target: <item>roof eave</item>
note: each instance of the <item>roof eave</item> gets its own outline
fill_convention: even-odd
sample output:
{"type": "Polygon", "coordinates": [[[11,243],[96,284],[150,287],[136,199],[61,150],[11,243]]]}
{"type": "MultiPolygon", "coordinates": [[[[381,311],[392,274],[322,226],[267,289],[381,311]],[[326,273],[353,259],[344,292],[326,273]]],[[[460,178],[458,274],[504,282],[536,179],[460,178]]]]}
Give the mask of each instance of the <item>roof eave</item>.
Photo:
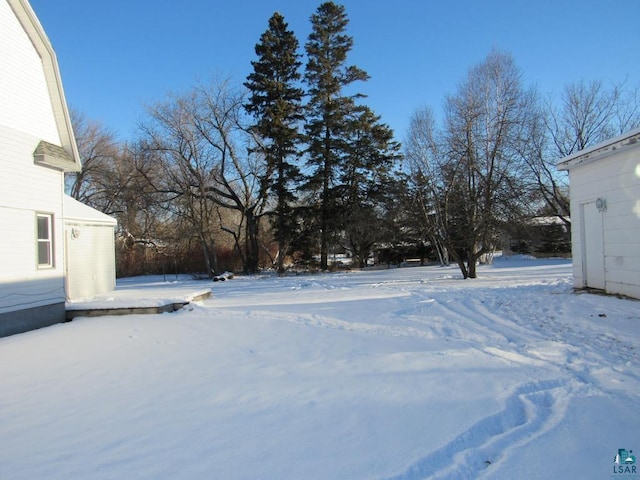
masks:
{"type": "Polygon", "coordinates": [[[560,170],[569,170],[578,165],[585,165],[596,161],[611,154],[612,152],[629,148],[640,143],[640,128],[636,128],[618,136],[572,154],[561,159],[555,166],[560,170]]]}

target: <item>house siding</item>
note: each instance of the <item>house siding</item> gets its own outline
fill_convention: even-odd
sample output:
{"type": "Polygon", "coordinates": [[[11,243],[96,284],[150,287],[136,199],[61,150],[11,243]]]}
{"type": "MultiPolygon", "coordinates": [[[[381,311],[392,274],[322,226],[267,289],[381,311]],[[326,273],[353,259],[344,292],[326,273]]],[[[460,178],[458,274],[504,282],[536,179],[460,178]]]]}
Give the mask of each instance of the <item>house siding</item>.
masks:
{"type": "Polygon", "coordinates": [[[582,288],[588,286],[584,273],[584,262],[588,260],[584,258],[580,209],[587,204],[591,209],[598,198],[606,200],[606,210],[602,211],[604,255],[605,290],[610,293],[620,294],[640,298],[640,145],[636,144],[623,149],[612,150],[604,157],[590,163],[573,165],[570,169],[571,206],[573,223],[572,245],[573,251],[575,287],[582,288]]]}
{"type": "Polygon", "coordinates": [[[2,147],[0,154],[0,168],[2,172],[0,176],[0,207],[5,207],[23,210],[30,210],[49,211],[55,213],[61,212],[62,207],[64,175],[61,171],[36,165],[33,159],[33,153],[40,140],[34,135],[5,127],[0,124],[0,140],[2,147]]]}
{"type": "Polygon", "coordinates": [[[0,223],[3,233],[0,237],[0,336],[7,335],[64,321],[64,308],[63,207],[64,173],[60,170],[39,166],[34,163],[34,151],[42,140],[58,145],[62,144],[44,64],[30,37],[20,23],[7,0],[0,0],[0,63],[2,70],[0,77],[0,190],[0,223]],[[37,268],[36,213],[51,214],[53,221],[53,266],[49,268],[37,268]]]}
{"type": "Polygon", "coordinates": [[[62,185],[63,177],[62,172],[36,166],[28,161],[37,143],[33,137],[0,127],[0,144],[11,147],[11,155],[5,155],[4,150],[0,156],[0,168],[3,174],[0,178],[0,223],[3,227],[3,233],[0,237],[0,315],[25,308],[33,308],[55,303],[64,302],[63,261],[62,185]],[[53,216],[53,246],[54,264],[52,268],[39,269],[37,265],[36,232],[36,213],[47,213],[53,216]]]}
{"type": "Polygon", "coordinates": [[[29,132],[41,140],[60,145],[60,140],[46,78],[43,71],[43,63],[27,34],[20,24],[6,0],[0,0],[0,46],[0,65],[2,65],[2,75],[0,75],[0,125],[20,131],[29,132]]]}

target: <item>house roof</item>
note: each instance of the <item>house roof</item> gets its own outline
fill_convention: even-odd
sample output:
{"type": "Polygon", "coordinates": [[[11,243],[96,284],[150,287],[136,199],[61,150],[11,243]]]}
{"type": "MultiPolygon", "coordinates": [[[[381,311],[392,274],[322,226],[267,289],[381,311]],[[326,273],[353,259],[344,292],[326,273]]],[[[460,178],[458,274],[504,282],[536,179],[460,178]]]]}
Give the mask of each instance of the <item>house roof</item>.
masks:
{"type": "Polygon", "coordinates": [[[583,165],[594,162],[611,154],[612,152],[640,146],[640,128],[636,128],[616,137],[610,139],[585,149],[581,150],[563,158],[558,162],[557,167],[560,170],[569,170],[574,167],[579,165],[583,165]]]}
{"type": "Polygon", "coordinates": [[[64,194],[63,205],[63,218],[65,222],[70,221],[77,221],[83,223],[116,225],[118,220],[78,201],[70,196],[64,194]]]}
{"type": "Polygon", "coordinates": [[[40,158],[40,162],[67,171],[78,171],[82,168],[63,88],[55,52],[43,28],[27,0],[6,0],[37,51],[42,61],[43,69],[49,94],[51,101],[62,148],[66,154],[62,155],[61,151],[57,151],[55,156],[50,155],[46,158],[40,158]],[[50,162],[53,158],[56,161],[50,162]]]}

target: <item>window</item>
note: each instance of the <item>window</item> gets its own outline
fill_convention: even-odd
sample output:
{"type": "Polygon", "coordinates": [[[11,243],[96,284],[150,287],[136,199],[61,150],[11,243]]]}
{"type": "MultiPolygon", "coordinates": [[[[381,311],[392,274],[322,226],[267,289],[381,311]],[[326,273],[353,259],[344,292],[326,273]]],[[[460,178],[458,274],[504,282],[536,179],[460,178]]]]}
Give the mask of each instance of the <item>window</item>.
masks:
{"type": "Polygon", "coordinates": [[[49,214],[37,214],[37,250],[38,268],[50,268],[54,266],[53,257],[53,216],[49,214]]]}

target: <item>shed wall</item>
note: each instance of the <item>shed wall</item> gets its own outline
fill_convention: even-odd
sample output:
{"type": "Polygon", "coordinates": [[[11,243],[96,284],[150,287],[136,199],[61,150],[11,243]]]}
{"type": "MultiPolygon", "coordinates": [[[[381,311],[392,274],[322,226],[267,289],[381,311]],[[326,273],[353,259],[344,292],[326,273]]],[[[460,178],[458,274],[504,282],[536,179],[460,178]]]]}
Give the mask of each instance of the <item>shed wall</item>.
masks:
{"type": "Polygon", "coordinates": [[[603,223],[605,282],[605,290],[610,293],[617,293],[640,298],[640,144],[626,149],[615,151],[606,157],[594,162],[575,166],[570,170],[571,189],[572,239],[575,286],[579,288],[589,287],[584,273],[590,259],[585,258],[583,228],[580,212],[581,205],[589,204],[594,205],[598,199],[606,200],[606,208],[601,212],[603,223]]]}
{"type": "Polygon", "coordinates": [[[65,221],[66,258],[67,266],[66,278],[67,282],[67,299],[74,300],[93,297],[97,294],[110,291],[115,288],[115,262],[114,229],[113,225],[99,225],[65,221]]]}

